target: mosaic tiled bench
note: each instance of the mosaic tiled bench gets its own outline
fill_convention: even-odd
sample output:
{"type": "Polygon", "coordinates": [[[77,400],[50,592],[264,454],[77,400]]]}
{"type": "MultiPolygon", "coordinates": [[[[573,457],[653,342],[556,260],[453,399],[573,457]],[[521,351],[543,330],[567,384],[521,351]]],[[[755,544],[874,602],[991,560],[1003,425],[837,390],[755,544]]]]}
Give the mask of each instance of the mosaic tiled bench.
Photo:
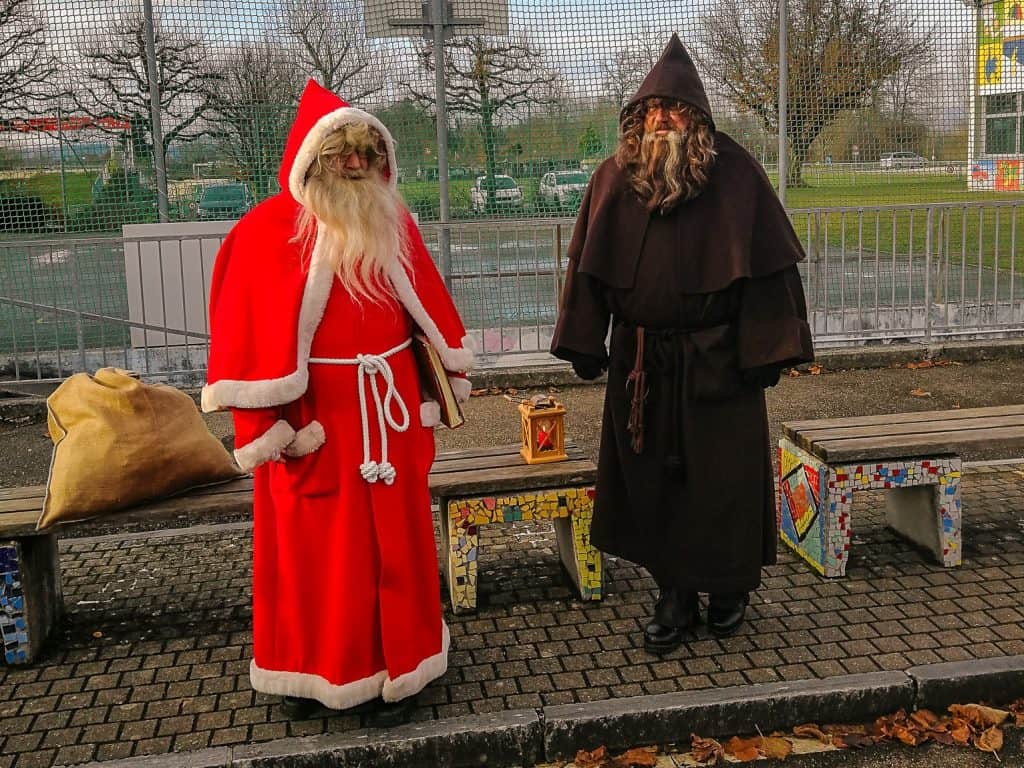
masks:
{"type": "MultiPolygon", "coordinates": [[[[490,449],[438,452],[430,477],[432,494],[442,502],[441,509],[455,508],[455,516],[444,536],[445,543],[442,561],[449,579],[454,610],[471,609],[475,606],[477,531],[479,525],[517,519],[554,519],[562,558],[585,599],[601,599],[601,562],[599,554],[588,543],[595,467],[573,447],[569,461],[526,467],[518,453],[518,445],[490,449]]],[[[36,534],[35,527],[43,501],[43,486],[0,489],[0,637],[3,661],[9,664],[32,663],[63,613],[57,533],[36,534]]],[[[100,520],[105,529],[116,524],[162,521],[206,515],[229,516],[250,514],[252,499],[252,478],[245,478],[222,485],[201,489],[165,501],[106,516],[100,520]]]]}
{"type": "Polygon", "coordinates": [[[602,563],[600,553],[591,546],[589,538],[596,468],[575,445],[567,444],[568,461],[530,465],[524,463],[517,444],[492,449],[445,453],[436,460],[431,475],[431,491],[439,501],[442,532],[442,560],[454,612],[476,610],[480,526],[524,520],[553,519],[561,560],[583,600],[600,600],[602,595],[602,563]]]}
{"type": "Polygon", "coordinates": [[[961,565],[961,454],[973,445],[999,449],[1014,457],[1024,454],[1024,405],[792,422],[784,424],[778,459],[778,522],[781,539],[825,577],[845,576],[852,536],[852,507],[856,491],[886,489],[886,523],[898,533],[931,551],[939,562],[948,567],[961,565]]]}

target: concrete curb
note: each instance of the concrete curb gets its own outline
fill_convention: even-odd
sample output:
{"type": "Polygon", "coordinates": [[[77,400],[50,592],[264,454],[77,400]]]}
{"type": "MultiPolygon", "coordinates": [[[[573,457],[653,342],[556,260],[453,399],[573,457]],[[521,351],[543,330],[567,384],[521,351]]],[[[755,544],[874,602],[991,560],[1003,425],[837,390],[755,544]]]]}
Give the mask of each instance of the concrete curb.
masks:
{"type": "Polygon", "coordinates": [[[687,744],[692,732],[712,737],[788,728],[806,722],[858,722],[901,709],[943,708],[950,703],[986,701],[999,704],[1024,696],[1024,655],[913,667],[905,672],[882,672],[804,681],[738,686],[714,690],[644,696],[409,724],[386,731],[367,731],[275,740],[267,743],[86,764],[95,768],[311,768],[344,765],[384,768],[498,768],[531,767],[542,761],[571,760],[578,749],[592,749],[602,744],[613,749],[650,745],[687,744]]]}
{"type": "Polygon", "coordinates": [[[856,721],[868,719],[877,714],[912,707],[914,700],[914,683],[907,675],[897,672],[882,672],[789,683],[760,684],[686,693],[675,693],[596,702],[591,704],[545,707],[544,753],[548,760],[572,758],[578,749],[593,749],[603,744],[611,749],[624,749],[632,746],[688,742],[692,732],[711,737],[747,733],[756,725],[766,732],[812,721],[821,721],[827,712],[829,721],[856,721]]]}

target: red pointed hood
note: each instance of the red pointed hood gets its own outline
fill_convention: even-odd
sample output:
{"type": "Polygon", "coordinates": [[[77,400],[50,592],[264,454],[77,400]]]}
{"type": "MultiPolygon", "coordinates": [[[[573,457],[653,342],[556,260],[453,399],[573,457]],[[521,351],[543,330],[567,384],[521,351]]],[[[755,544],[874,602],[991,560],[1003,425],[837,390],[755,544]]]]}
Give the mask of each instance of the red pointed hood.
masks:
{"type": "Polygon", "coordinates": [[[315,158],[321,142],[331,133],[344,125],[352,123],[364,123],[374,128],[384,137],[387,153],[387,166],[385,175],[393,187],[397,181],[394,141],[390,133],[376,117],[360,109],[349,106],[344,100],[324,88],[314,80],[310,79],[300,99],[295,119],[289,132],[279,172],[279,181],[282,191],[289,194],[300,204],[304,203],[304,190],[306,173],[315,158]]]}

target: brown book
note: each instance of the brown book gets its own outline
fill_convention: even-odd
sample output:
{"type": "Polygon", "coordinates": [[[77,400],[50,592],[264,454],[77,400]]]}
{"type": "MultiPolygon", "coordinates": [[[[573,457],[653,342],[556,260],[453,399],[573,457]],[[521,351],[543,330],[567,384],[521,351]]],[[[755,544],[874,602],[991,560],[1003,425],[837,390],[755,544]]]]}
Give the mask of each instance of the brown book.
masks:
{"type": "Polygon", "coordinates": [[[425,395],[439,403],[441,423],[452,429],[456,428],[466,421],[460,404],[457,400],[446,370],[436,349],[422,333],[416,331],[413,335],[412,347],[418,366],[423,390],[425,395]]]}

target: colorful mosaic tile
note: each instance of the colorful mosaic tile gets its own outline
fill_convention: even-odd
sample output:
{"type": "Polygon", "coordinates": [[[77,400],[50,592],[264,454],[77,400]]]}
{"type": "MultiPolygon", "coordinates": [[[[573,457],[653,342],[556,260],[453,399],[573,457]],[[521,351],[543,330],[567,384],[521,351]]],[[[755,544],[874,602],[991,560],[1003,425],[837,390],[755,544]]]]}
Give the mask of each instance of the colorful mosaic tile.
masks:
{"type": "Polygon", "coordinates": [[[961,565],[961,500],[960,495],[961,459],[952,457],[865,464],[847,464],[830,466],[783,438],[779,448],[779,486],[777,514],[780,537],[819,572],[828,577],[844,576],[852,537],[851,512],[855,491],[874,489],[898,489],[934,485],[933,507],[936,512],[942,560],[945,566],[961,565]]]}
{"type": "Polygon", "coordinates": [[[20,559],[19,545],[13,542],[0,545],[0,638],[3,646],[4,658],[8,664],[26,662],[29,650],[28,628],[26,618],[19,563],[20,559]]]}
{"type": "Polygon", "coordinates": [[[544,490],[513,495],[455,499],[447,500],[448,530],[447,570],[453,609],[474,610],[476,605],[478,542],[478,526],[495,523],[548,519],[555,521],[561,556],[579,586],[581,597],[586,600],[600,600],[602,595],[602,565],[600,552],[590,545],[590,533],[594,493],[593,488],[580,487],[544,490]]]}

